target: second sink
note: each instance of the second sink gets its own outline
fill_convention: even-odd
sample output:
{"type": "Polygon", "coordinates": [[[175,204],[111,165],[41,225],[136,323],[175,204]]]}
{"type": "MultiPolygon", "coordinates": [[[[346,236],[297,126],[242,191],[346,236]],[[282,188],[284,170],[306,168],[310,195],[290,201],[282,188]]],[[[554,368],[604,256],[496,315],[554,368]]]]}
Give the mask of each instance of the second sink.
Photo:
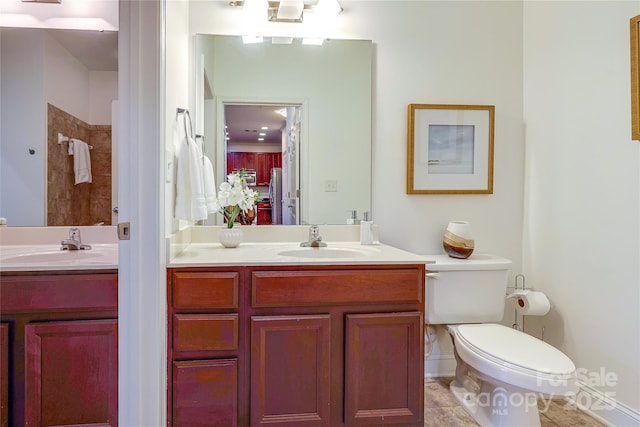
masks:
{"type": "Polygon", "coordinates": [[[58,251],[53,251],[30,253],[22,254],[11,257],[4,258],[3,261],[9,263],[36,263],[61,262],[77,261],[75,262],[85,261],[89,259],[102,257],[102,255],[96,252],[74,251],[68,251],[56,250],[58,251]]]}

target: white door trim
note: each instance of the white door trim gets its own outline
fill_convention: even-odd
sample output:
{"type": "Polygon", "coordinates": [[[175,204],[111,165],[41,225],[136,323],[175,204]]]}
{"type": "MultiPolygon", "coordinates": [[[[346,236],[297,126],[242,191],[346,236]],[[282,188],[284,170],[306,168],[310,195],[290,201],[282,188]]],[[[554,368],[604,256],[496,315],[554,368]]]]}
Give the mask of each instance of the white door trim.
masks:
{"type": "Polygon", "coordinates": [[[166,424],[166,272],[164,213],[164,181],[163,177],[164,151],[163,115],[164,95],[164,34],[166,1],[120,0],[119,57],[119,90],[118,183],[119,222],[130,222],[130,240],[119,241],[118,313],[119,413],[119,425],[127,427],[160,427],[166,424]]]}

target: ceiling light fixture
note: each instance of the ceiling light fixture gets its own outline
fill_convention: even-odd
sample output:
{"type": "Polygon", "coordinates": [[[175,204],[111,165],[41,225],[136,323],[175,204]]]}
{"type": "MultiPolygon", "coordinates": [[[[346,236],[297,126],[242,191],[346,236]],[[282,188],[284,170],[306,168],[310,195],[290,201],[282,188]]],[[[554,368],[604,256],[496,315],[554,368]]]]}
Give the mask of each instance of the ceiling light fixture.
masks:
{"type": "Polygon", "coordinates": [[[250,11],[246,13],[255,19],[267,20],[273,22],[302,23],[306,12],[313,12],[321,21],[332,20],[343,10],[337,0],[319,0],[315,1],[311,0],[281,0],[277,1],[259,0],[231,0],[228,5],[235,7],[241,7],[244,15],[247,9],[250,11]]]}
{"type": "MultiPolygon", "coordinates": [[[[277,8],[276,15],[276,20],[287,21],[296,21],[301,20],[304,7],[304,4],[302,0],[281,0],[277,8]]],[[[272,20],[270,15],[269,19],[272,20]]]]}

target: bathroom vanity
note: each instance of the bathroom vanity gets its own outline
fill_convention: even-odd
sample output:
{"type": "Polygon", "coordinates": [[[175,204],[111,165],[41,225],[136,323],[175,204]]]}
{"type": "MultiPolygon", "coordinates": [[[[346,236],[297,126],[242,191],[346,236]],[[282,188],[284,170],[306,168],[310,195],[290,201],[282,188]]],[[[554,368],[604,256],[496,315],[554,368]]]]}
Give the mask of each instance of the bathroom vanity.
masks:
{"type": "Polygon", "coordinates": [[[176,427],[189,425],[226,426],[359,426],[378,425],[423,426],[423,355],[425,261],[420,257],[382,244],[369,248],[329,243],[329,248],[301,248],[295,243],[242,244],[237,249],[223,249],[218,243],[189,245],[180,256],[172,258],[167,272],[168,330],[168,425],[176,427]]]}
{"type": "Polygon", "coordinates": [[[0,426],[67,426],[87,425],[116,426],[118,422],[118,353],[117,319],[118,315],[118,250],[113,227],[82,227],[85,242],[93,245],[91,250],[60,250],[62,240],[68,236],[69,227],[6,227],[0,229],[0,361],[0,426]]]}
{"type": "Polygon", "coordinates": [[[0,279],[0,316],[1,334],[0,392],[2,408],[0,426],[82,425],[95,423],[116,426],[117,420],[117,270],[76,271],[54,272],[2,272],[0,279]]]}

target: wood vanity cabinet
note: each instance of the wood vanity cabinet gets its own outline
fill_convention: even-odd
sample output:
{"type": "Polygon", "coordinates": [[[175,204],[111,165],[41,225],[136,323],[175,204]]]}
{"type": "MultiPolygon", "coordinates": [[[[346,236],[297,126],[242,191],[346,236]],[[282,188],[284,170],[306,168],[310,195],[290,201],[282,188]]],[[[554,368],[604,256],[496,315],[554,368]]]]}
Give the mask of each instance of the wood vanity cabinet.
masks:
{"type": "Polygon", "coordinates": [[[63,426],[90,425],[117,426],[117,272],[110,270],[86,272],[78,271],[35,273],[2,273],[0,280],[1,358],[0,383],[2,387],[2,426],[41,426],[48,425],[63,426]]]}
{"type": "Polygon", "coordinates": [[[168,397],[168,425],[177,426],[359,426],[390,425],[418,427],[423,425],[423,355],[424,265],[390,265],[223,267],[174,268],[168,270],[169,340],[168,374],[170,379],[168,397]]]}

